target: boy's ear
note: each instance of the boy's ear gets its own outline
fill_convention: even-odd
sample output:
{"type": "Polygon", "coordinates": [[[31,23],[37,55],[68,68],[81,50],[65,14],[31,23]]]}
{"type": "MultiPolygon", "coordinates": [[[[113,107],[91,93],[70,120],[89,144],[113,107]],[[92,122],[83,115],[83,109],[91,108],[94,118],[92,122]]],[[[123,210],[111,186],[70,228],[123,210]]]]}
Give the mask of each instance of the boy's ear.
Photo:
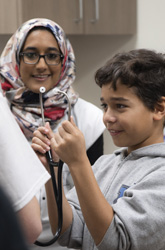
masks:
{"type": "Polygon", "coordinates": [[[161,101],[159,102],[155,105],[154,116],[154,120],[160,120],[164,118],[165,118],[165,96],[162,96],[161,101]]]}

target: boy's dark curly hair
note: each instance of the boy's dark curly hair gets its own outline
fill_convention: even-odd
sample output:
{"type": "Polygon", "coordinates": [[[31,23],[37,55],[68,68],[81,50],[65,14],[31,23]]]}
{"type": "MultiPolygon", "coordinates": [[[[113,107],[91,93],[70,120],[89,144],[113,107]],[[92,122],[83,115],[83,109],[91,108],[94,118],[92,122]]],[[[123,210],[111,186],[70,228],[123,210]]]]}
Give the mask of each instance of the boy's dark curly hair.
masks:
{"type": "Polygon", "coordinates": [[[129,87],[133,88],[134,92],[141,100],[148,109],[152,111],[154,110],[155,104],[161,101],[161,97],[165,95],[165,55],[161,53],[156,53],[155,51],[144,49],[138,49],[125,53],[118,53],[104,65],[104,66],[97,70],[95,77],[96,84],[101,87],[104,85],[111,83],[114,90],[118,89],[117,88],[117,80],[121,80],[119,82],[129,87]]]}

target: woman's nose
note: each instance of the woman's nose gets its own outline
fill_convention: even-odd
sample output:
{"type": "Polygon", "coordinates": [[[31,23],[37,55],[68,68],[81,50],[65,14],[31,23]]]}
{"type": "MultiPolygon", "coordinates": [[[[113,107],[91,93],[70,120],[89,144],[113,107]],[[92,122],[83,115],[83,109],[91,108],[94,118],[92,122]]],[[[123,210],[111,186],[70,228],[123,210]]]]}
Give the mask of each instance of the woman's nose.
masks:
{"type": "Polygon", "coordinates": [[[38,63],[36,64],[36,68],[46,68],[47,66],[47,64],[44,57],[40,57],[38,63]]]}

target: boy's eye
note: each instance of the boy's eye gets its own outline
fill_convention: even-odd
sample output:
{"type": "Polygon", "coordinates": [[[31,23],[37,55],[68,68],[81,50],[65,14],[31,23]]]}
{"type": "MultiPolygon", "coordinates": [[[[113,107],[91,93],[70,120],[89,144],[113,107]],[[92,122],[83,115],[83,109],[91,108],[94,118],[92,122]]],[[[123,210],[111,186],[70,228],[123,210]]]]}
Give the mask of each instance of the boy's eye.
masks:
{"type": "Polygon", "coordinates": [[[101,105],[102,110],[104,110],[104,112],[107,108],[107,104],[103,103],[101,105]]]}
{"type": "Polygon", "coordinates": [[[122,109],[127,107],[123,104],[116,104],[116,106],[118,109],[122,109]]]}
{"type": "MultiPolygon", "coordinates": [[[[121,111],[127,107],[125,104],[116,103],[118,104],[113,103],[115,104],[111,104],[111,108],[112,110],[116,110],[121,111]]],[[[104,103],[101,104],[101,108],[104,112],[105,111],[108,109],[108,105],[104,103]]]]}

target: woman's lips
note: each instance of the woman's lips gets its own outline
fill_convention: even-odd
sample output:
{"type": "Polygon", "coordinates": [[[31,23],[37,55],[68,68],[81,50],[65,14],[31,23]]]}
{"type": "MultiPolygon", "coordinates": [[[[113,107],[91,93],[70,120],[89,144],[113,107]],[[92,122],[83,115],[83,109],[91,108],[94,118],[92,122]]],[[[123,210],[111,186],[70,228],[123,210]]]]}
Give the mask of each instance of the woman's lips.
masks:
{"type": "Polygon", "coordinates": [[[43,81],[47,80],[50,75],[33,75],[33,77],[34,79],[39,81],[43,81]]]}

